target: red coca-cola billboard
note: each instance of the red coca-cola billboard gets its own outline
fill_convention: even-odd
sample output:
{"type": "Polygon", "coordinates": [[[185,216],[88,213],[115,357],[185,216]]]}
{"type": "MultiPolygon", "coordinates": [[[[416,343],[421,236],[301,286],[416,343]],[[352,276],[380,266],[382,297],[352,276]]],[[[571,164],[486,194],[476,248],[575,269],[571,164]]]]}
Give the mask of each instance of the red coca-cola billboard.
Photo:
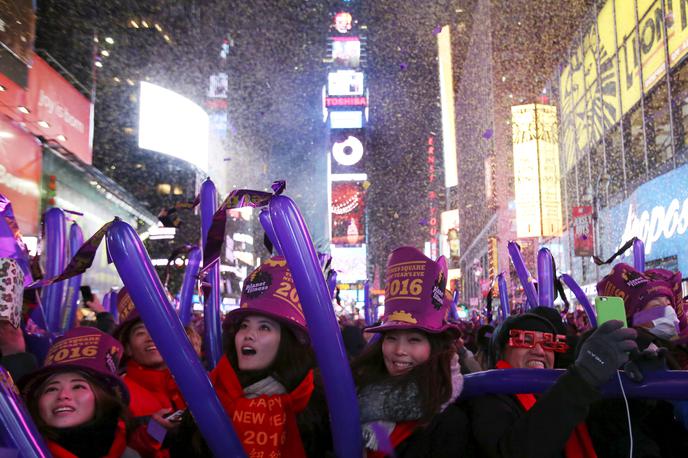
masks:
{"type": "Polygon", "coordinates": [[[593,214],[593,210],[592,206],[578,206],[573,208],[573,223],[574,245],[574,254],[577,256],[586,257],[594,255],[594,237],[593,214]]]}

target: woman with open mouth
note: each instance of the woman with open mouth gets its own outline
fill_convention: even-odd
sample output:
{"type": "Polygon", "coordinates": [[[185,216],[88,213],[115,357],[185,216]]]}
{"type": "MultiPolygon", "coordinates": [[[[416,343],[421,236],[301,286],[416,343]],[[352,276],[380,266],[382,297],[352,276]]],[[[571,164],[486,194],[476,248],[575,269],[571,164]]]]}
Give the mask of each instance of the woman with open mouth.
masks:
{"type": "Polygon", "coordinates": [[[69,331],[52,346],[47,355],[44,367],[24,377],[19,384],[30,413],[39,430],[46,440],[50,452],[55,458],[138,457],[138,453],[128,447],[126,423],[129,394],[126,386],[117,374],[117,368],[124,351],[122,345],[115,339],[93,327],[78,327],[69,331]]]}
{"type": "Polygon", "coordinates": [[[461,392],[463,381],[454,342],[459,336],[458,328],[446,320],[451,299],[445,295],[447,265],[444,256],[434,262],[413,247],[402,247],[393,251],[388,260],[386,276],[385,301],[385,312],[380,325],[364,329],[379,334],[352,364],[352,371],[357,385],[364,443],[368,458],[376,458],[394,454],[398,457],[461,457],[467,445],[467,426],[465,414],[453,404],[461,392]]]}

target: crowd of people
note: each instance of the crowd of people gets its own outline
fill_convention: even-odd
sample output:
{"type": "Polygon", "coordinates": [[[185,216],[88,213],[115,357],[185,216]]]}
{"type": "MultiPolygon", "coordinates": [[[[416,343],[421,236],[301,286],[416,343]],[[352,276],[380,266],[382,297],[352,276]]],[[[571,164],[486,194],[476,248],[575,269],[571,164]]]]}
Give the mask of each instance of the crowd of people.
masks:
{"type": "MultiPolygon", "coordinates": [[[[641,272],[620,262],[598,285],[598,294],[623,298],[628,326],[614,319],[584,330],[585,324],[550,307],[533,307],[494,323],[449,320],[451,297],[446,290],[447,266],[443,257],[433,261],[413,247],[400,247],[389,255],[385,280],[385,314],[371,327],[342,316],[340,324],[358,397],[364,455],[368,457],[688,457],[688,401],[602,398],[602,385],[621,382],[621,371],[637,383],[648,370],[688,370],[687,321],[681,289],[681,274],[658,269],[641,272]],[[465,375],[489,369],[564,369],[554,383],[544,392],[462,396],[465,375]]],[[[117,294],[118,324],[102,310],[93,326],[77,326],[56,340],[41,363],[27,350],[20,325],[23,296],[23,274],[13,259],[3,259],[0,268],[0,364],[10,372],[38,429],[54,457],[196,457],[213,456],[174,379],[125,287],[117,294]]],[[[266,260],[244,280],[239,308],[226,314],[223,324],[223,356],[208,376],[249,458],[334,457],[329,411],[306,322],[286,259],[278,256],[266,260]]],[[[198,331],[189,325],[187,335],[200,359],[205,359],[198,331]]]]}

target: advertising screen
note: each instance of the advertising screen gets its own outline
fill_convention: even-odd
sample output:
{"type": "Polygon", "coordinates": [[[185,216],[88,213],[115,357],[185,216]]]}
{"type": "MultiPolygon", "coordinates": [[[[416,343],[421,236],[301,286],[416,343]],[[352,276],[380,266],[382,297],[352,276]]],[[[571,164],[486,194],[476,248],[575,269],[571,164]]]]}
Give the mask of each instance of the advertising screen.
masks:
{"type": "Polygon", "coordinates": [[[146,82],[141,82],[140,94],[139,131],[139,147],[169,155],[186,161],[208,172],[208,147],[209,119],[207,114],[201,107],[190,100],[168,89],[146,82]]]}
{"type": "Polygon", "coordinates": [[[363,127],[363,112],[359,111],[330,111],[330,129],[359,129],[363,127]]]}
{"type": "Polygon", "coordinates": [[[331,165],[331,173],[335,174],[350,173],[361,173],[365,171],[365,138],[361,130],[339,130],[331,132],[330,139],[330,151],[332,156],[331,165]]]}
{"type": "Polygon", "coordinates": [[[337,281],[340,283],[353,283],[366,280],[367,276],[366,267],[366,244],[356,247],[339,247],[335,245],[331,245],[332,267],[337,273],[337,281]]]}
{"type": "Polygon", "coordinates": [[[364,201],[363,200],[364,190],[361,182],[332,182],[332,202],[331,206],[332,220],[332,244],[352,246],[361,245],[365,240],[365,232],[364,201]]]}
{"type": "Polygon", "coordinates": [[[440,240],[441,252],[449,263],[449,268],[458,268],[459,264],[460,249],[459,238],[459,213],[458,209],[441,212],[440,228],[441,234],[440,240]]]}
{"type": "Polygon", "coordinates": [[[339,70],[339,71],[328,73],[328,96],[360,96],[364,94],[364,73],[351,70],[339,70]]]}
{"type": "Polygon", "coordinates": [[[332,55],[333,65],[340,67],[356,68],[360,67],[361,43],[358,37],[331,37],[332,43],[332,55]]]}

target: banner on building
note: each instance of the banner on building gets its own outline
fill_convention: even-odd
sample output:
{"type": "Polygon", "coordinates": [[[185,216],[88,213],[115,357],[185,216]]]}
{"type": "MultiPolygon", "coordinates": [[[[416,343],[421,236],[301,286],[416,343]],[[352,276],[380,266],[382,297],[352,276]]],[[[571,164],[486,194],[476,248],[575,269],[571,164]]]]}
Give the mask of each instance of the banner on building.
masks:
{"type": "Polygon", "coordinates": [[[593,210],[592,206],[578,206],[573,208],[573,225],[574,247],[574,252],[575,256],[588,257],[594,255],[594,237],[593,214],[593,210]]]}

